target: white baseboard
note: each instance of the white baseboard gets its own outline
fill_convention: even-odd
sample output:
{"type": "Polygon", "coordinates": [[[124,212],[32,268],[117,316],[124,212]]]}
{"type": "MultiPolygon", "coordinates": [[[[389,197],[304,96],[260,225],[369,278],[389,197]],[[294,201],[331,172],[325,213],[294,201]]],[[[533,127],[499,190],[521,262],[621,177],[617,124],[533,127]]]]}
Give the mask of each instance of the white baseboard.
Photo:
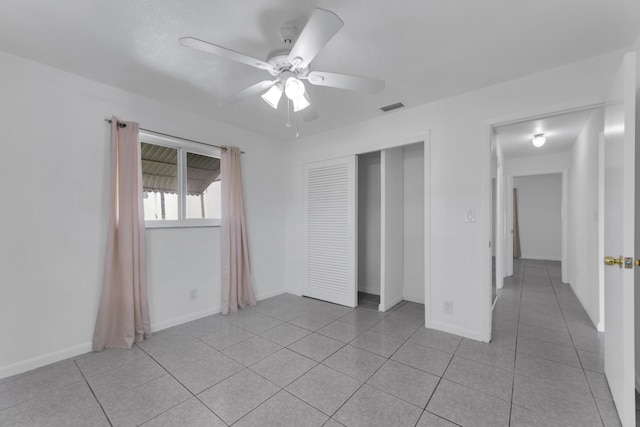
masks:
{"type": "MultiPolygon", "coordinates": [[[[151,325],[152,332],[156,332],[165,329],[176,326],[221,312],[221,306],[216,306],[202,311],[171,319],[156,323],[151,325]]],[[[266,292],[256,295],[256,300],[258,301],[262,300],[286,293],[288,290],[282,289],[280,290],[266,292]]]]}
{"type": "MultiPolygon", "coordinates": [[[[92,351],[92,342],[88,342],[54,352],[5,366],[0,367],[0,379],[29,371],[43,366],[87,353],[92,351]]],[[[202,311],[158,322],[151,325],[151,329],[152,333],[192,321],[221,312],[221,306],[216,306],[202,311]]],[[[258,301],[289,292],[288,290],[283,289],[281,290],[267,292],[256,295],[258,301]]]]}
{"type": "Polygon", "coordinates": [[[488,340],[484,338],[482,333],[479,331],[462,328],[445,323],[437,321],[431,320],[429,328],[440,330],[446,332],[466,338],[472,339],[477,341],[488,342],[488,340]]]}
{"type": "Polygon", "coordinates": [[[403,295],[402,299],[406,301],[407,301],[420,304],[425,304],[425,299],[422,297],[415,297],[407,295],[403,295]]]}
{"type": "Polygon", "coordinates": [[[288,289],[283,292],[286,293],[297,296],[302,296],[302,292],[301,289],[288,289]]]}
{"type": "Polygon", "coordinates": [[[522,254],[521,259],[541,260],[542,261],[561,261],[561,258],[555,258],[546,256],[534,255],[528,255],[522,254]]]}
{"type": "Polygon", "coordinates": [[[379,304],[379,311],[385,312],[387,311],[397,304],[403,300],[403,296],[401,295],[388,302],[384,305],[383,304],[379,304]]]}
{"type": "Polygon", "coordinates": [[[92,351],[92,342],[87,342],[75,346],[22,361],[9,365],[0,368],[0,379],[29,371],[43,366],[77,356],[92,351]]]}
{"type": "Polygon", "coordinates": [[[604,331],[603,324],[602,326],[598,320],[599,319],[595,319],[588,307],[583,300],[583,299],[574,286],[573,283],[569,282],[569,285],[579,301],[581,305],[587,314],[593,325],[595,327],[600,331],[604,331]]]}
{"type": "Polygon", "coordinates": [[[221,306],[217,306],[198,312],[189,314],[155,323],[151,324],[151,333],[156,332],[192,321],[221,312],[221,306]]]}
{"type": "Polygon", "coordinates": [[[287,289],[278,289],[280,290],[266,292],[259,294],[256,295],[256,300],[258,301],[262,300],[276,296],[286,293],[292,293],[296,296],[298,294],[294,293],[287,289]]]}

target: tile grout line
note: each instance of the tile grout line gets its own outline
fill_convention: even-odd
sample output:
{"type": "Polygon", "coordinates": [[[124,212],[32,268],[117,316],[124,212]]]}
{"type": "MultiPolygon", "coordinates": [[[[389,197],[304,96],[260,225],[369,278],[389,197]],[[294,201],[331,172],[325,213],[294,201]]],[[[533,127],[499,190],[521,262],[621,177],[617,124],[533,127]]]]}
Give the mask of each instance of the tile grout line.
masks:
{"type": "MultiPolygon", "coordinates": [[[[292,394],[286,390],[286,387],[281,387],[277,384],[274,383],[260,374],[252,370],[250,366],[252,366],[280,351],[283,349],[286,349],[315,362],[317,364],[309,370],[303,373],[287,385],[291,384],[311,370],[322,363],[308,357],[291,349],[287,346],[282,346],[280,344],[273,342],[278,345],[282,347],[276,352],[256,362],[249,366],[245,366],[240,364],[243,368],[243,370],[248,370],[264,379],[280,389],[275,393],[259,404],[254,408],[249,411],[233,423],[234,424],[238,422],[256,410],[277,394],[283,391],[289,394],[293,397],[312,407],[317,410],[322,414],[327,415],[319,409],[307,402],[292,394]]],[[[275,328],[284,324],[291,325],[305,330],[310,332],[310,333],[293,342],[289,344],[289,346],[305,338],[314,333],[318,333],[319,335],[324,336],[326,335],[320,334],[316,331],[313,331],[303,327],[290,323],[290,321],[294,320],[306,314],[302,314],[301,316],[297,316],[291,320],[284,322],[279,319],[275,319],[282,322],[281,324],[273,326],[273,327],[254,335],[254,336],[258,336],[268,341],[274,342],[265,338],[260,335],[262,333],[275,328]]],[[[345,347],[349,343],[342,343],[343,345],[324,359],[324,360],[334,354],[341,349],[345,347]]],[[[197,395],[194,395],[199,401],[213,413],[217,416],[206,404],[199,399],[197,395]]],[[[350,312],[336,319],[329,323],[329,324],[333,323],[339,319],[348,315],[353,311],[350,312]]],[[[239,325],[229,321],[231,323],[235,326],[240,328],[246,331],[246,329],[239,325]]],[[[261,312],[260,314],[273,318],[273,317],[261,312]]],[[[215,384],[210,387],[202,391],[203,392],[215,386],[215,384]]],[[[225,380],[231,377],[236,374],[234,374],[229,377],[225,378],[225,380]]],[[[248,332],[254,333],[252,330],[248,332]]],[[[218,384],[224,380],[222,380],[216,384],[218,384]]],[[[233,360],[237,363],[238,362],[231,358],[233,360]]],[[[330,337],[326,338],[334,339],[330,337]]],[[[219,350],[213,348],[217,351],[219,350]]],[[[328,417],[331,419],[331,416],[328,417]]]]}
{"type": "MultiPolygon", "coordinates": [[[[329,417],[327,421],[332,419],[332,415],[328,415],[321,410],[310,403],[294,395],[286,389],[287,386],[291,384],[304,375],[319,365],[322,365],[330,369],[334,369],[332,368],[327,366],[322,363],[322,361],[317,361],[292,349],[291,349],[287,346],[282,346],[282,347],[279,351],[283,350],[281,349],[286,349],[297,354],[310,360],[311,360],[316,363],[312,368],[306,371],[297,377],[292,381],[284,387],[280,387],[279,385],[274,383],[267,378],[263,376],[259,373],[252,370],[250,366],[252,366],[267,358],[271,356],[271,355],[268,356],[256,362],[249,366],[245,367],[243,365],[243,368],[248,370],[254,373],[269,382],[273,384],[277,387],[281,389],[277,391],[277,392],[270,396],[265,400],[249,411],[233,423],[232,425],[237,423],[242,419],[249,415],[251,413],[255,411],[263,405],[272,398],[272,397],[281,392],[285,392],[293,397],[298,400],[299,400],[305,404],[315,409],[320,413],[329,417]]],[[[342,346],[332,353],[323,359],[323,361],[327,359],[348,345],[350,343],[345,343],[317,332],[318,331],[313,331],[303,327],[290,323],[289,322],[291,321],[286,321],[288,322],[284,322],[281,324],[286,324],[300,328],[310,332],[310,333],[288,345],[291,345],[307,337],[312,334],[316,333],[324,337],[326,337],[332,339],[336,341],[341,342],[342,346]]],[[[339,319],[348,315],[354,311],[350,311],[350,312],[336,319],[329,323],[330,324],[334,323],[334,322],[339,320],[339,319]]],[[[353,395],[354,393],[358,391],[360,387],[357,390],[345,400],[345,404],[353,395]]],[[[344,374],[341,372],[336,370],[336,372],[337,372],[350,378],[353,378],[348,375],[344,374]]],[[[262,332],[266,332],[266,331],[274,328],[279,326],[281,325],[277,325],[272,328],[268,329],[262,332]]],[[[295,317],[295,318],[290,320],[294,320],[302,316],[304,316],[304,313],[303,315],[295,317]]],[[[377,324],[378,322],[374,323],[370,328],[377,324]]],[[[243,329],[241,326],[235,325],[243,329]]],[[[277,343],[276,343],[274,344],[281,345],[277,343]]],[[[260,336],[259,334],[255,336],[260,336]]],[[[355,340],[357,337],[353,339],[355,340]]],[[[265,339],[267,338],[262,337],[265,339]]],[[[275,354],[274,352],[272,355],[275,354]]]]}
{"type": "MultiPolygon", "coordinates": [[[[423,414],[426,410],[426,412],[432,413],[426,409],[431,401],[439,386],[444,378],[444,376],[451,363],[464,339],[463,337],[459,342],[442,374],[439,378],[434,390],[428,400],[423,409],[423,414]]],[[[458,425],[458,424],[438,414],[433,414],[447,421],[458,425]]],[[[416,425],[417,427],[417,422],[416,425]]]]}
{"type": "MultiPolygon", "coordinates": [[[[586,371],[582,366],[582,362],[578,355],[578,358],[582,368],[577,368],[574,366],[567,365],[559,362],[551,361],[553,362],[574,368],[575,369],[581,369],[587,383],[591,397],[598,413],[600,423],[604,424],[604,420],[597,404],[597,401],[593,393],[590,383],[586,377],[586,371]]],[[[569,334],[574,351],[578,350],[573,341],[573,337],[569,330],[566,316],[561,303],[557,295],[557,291],[552,283],[551,287],[557,303],[560,309],[560,313],[564,322],[566,328],[569,334]]],[[[536,410],[528,409],[534,412],[542,415],[549,416],[536,410]]],[[[531,357],[538,358],[542,360],[550,360],[545,358],[531,355],[531,357]]],[[[548,267],[545,261],[545,268],[547,269],[547,273],[550,279],[550,274],[548,271],[548,267]]],[[[584,397],[588,396],[585,394],[579,394],[584,397]]],[[[524,281],[523,284],[524,287],[524,281]]]]}
{"type": "Polygon", "coordinates": [[[573,336],[568,326],[567,320],[565,315],[565,311],[560,303],[555,287],[552,285],[553,292],[557,302],[560,307],[561,313],[566,327],[569,332],[569,335],[580,364],[583,376],[586,382],[588,387],[596,409],[602,425],[606,425],[602,414],[599,407],[590,382],[585,372],[585,370],[576,348],[573,336]]]}
{"type": "MultiPolygon", "coordinates": [[[[218,418],[227,424],[224,420],[210,408],[195,394],[179,380],[162,364],[146,351],[142,347],[138,346],[138,348],[146,354],[155,362],[170,376],[177,382],[190,394],[200,402],[206,408],[218,418]]],[[[156,418],[180,405],[189,400],[190,399],[186,399],[167,409],[146,420],[142,424],[156,418]]],[[[214,384],[201,392],[201,393],[216,385],[214,384]]],[[[230,377],[228,377],[216,383],[217,384],[225,380],[230,377]]],[[[217,352],[219,350],[213,349],[217,352]]]]}
{"type": "MultiPolygon", "coordinates": [[[[274,396],[282,391],[287,393],[296,399],[313,408],[322,414],[329,417],[330,420],[333,415],[328,415],[324,412],[310,403],[296,396],[287,390],[285,389],[291,384],[319,365],[322,365],[330,369],[334,369],[323,364],[322,361],[318,361],[287,347],[281,347],[317,363],[310,369],[300,375],[284,387],[280,387],[278,384],[273,384],[281,389],[252,409],[245,414],[239,419],[232,424],[235,424],[263,405],[274,396]]],[[[317,332],[302,327],[288,322],[283,322],[289,325],[298,327],[305,330],[309,331],[310,333],[288,345],[291,345],[315,333],[317,333],[325,338],[326,336],[317,332]]],[[[336,341],[341,342],[342,346],[332,353],[323,359],[323,361],[330,357],[337,352],[349,344],[337,340],[336,341]]],[[[247,369],[264,379],[272,383],[269,379],[254,371],[249,367],[244,368],[247,369]]],[[[267,358],[265,358],[250,365],[252,366],[267,358]]],[[[350,378],[351,377],[336,370],[337,372],[350,378]]],[[[293,319],[294,320],[305,315],[304,314],[293,319]]],[[[348,400],[354,395],[352,394],[346,399],[348,400]]],[[[337,318],[329,324],[331,324],[338,320],[337,318]]],[[[349,314],[348,313],[340,318],[349,314]]],[[[327,337],[328,338],[335,339],[330,337],[327,337]]]]}
{"type": "MultiPolygon", "coordinates": [[[[367,384],[367,380],[368,382],[393,356],[420,328],[419,326],[412,334],[408,336],[396,350],[370,375],[365,379],[362,383],[330,416],[330,419],[334,419],[335,421],[340,422],[333,418],[348,401],[359,391],[365,386],[363,385],[368,385],[382,392],[402,401],[414,406],[414,407],[419,408],[419,407],[401,398],[388,393],[372,385],[367,384]]],[[[372,325],[361,334],[357,337],[353,339],[348,343],[347,343],[341,348],[345,347],[360,336],[369,331],[383,320],[389,316],[385,316],[377,322],[372,325]]],[[[353,347],[366,352],[382,357],[385,357],[375,353],[355,346],[351,346],[353,347]]],[[[421,417],[425,410],[426,409],[422,408],[422,412],[418,418],[416,425],[419,421],[421,417]]],[[[329,366],[323,364],[325,363],[320,362],[322,365],[332,369],[334,369],[329,366]]],[[[351,376],[336,370],[336,371],[341,373],[351,378],[351,376]]],[[[322,361],[327,359],[332,356],[329,356],[322,361]]],[[[388,336],[390,335],[383,334],[382,335],[388,336]]],[[[397,338],[396,336],[391,338],[397,338]]],[[[435,386],[434,391],[435,393],[435,386]]]]}
{"type": "Polygon", "coordinates": [[[509,413],[509,426],[512,422],[513,412],[513,405],[514,407],[513,399],[515,390],[516,368],[516,362],[518,343],[518,339],[520,319],[521,312],[522,306],[522,296],[524,277],[524,271],[526,267],[526,261],[524,266],[523,271],[522,277],[518,280],[519,291],[518,308],[518,313],[516,321],[516,339],[514,353],[514,369],[513,374],[511,395],[509,413]]]}
{"type": "MultiPolygon", "coordinates": [[[[38,371],[44,370],[55,365],[67,362],[73,362],[82,375],[82,372],[75,361],[75,359],[80,356],[73,356],[53,363],[49,365],[44,365],[29,371],[20,374],[16,374],[14,377],[19,377],[3,383],[0,383],[0,387],[3,384],[7,384],[11,382],[20,380],[38,374],[38,371]]],[[[79,380],[58,386],[50,390],[28,398],[22,401],[16,402],[5,408],[0,409],[0,413],[7,410],[43,397],[61,389],[80,383],[84,380],[79,380]]],[[[2,378],[5,379],[12,378],[13,376],[2,378]]]]}
{"type": "Polygon", "coordinates": [[[78,365],[76,360],[74,359],[73,361],[78,370],[82,376],[83,379],[86,384],[91,392],[94,398],[100,407],[107,420],[107,421],[111,427],[113,427],[113,424],[105,410],[102,404],[96,395],[93,389],[89,383],[86,377],[78,365]]]}
{"type": "MultiPolygon", "coordinates": [[[[368,380],[379,371],[384,364],[386,364],[386,361],[385,361],[365,380],[362,383],[341,405],[334,411],[330,417],[331,419],[343,408],[346,403],[350,401],[352,397],[366,385],[368,380]]],[[[398,397],[391,395],[389,395],[398,399],[400,399],[398,397]]],[[[354,378],[348,375],[346,376],[349,376],[350,378],[354,378]]],[[[385,393],[387,392],[381,391],[385,393]]],[[[419,418],[420,418],[419,416],[418,420],[419,422],[419,418]]],[[[367,350],[362,350],[365,351],[367,350]]],[[[389,360],[391,359],[386,359],[389,360]]]]}

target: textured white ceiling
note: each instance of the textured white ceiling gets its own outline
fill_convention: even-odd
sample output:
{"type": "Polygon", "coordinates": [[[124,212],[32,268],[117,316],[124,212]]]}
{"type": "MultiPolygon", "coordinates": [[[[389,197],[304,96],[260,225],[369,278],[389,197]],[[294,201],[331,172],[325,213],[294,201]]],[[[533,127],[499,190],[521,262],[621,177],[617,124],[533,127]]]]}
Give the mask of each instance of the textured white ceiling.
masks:
{"type": "Polygon", "coordinates": [[[270,136],[283,139],[294,138],[295,130],[285,128],[286,108],[274,111],[258,98],[232,107],[217,106],[219,100],[269,76],[263,71],[182,47],[178,43],[179,37],[192,36],[259,58],[281,47],[278,30],[282,23],[294,20],[301,29],[315,7],[332,10],[345,22],[344,28],[325,47],[311,64],[311,69],[374,77],[386,80],[386,89],[376,96],[322,87],[309,87],[308,91],[320,116],[314,123],[300,123],[301,134],[314,134],[382,115],[378,107],[397,101],[411,107],[630,46],[640,32],[640,2],[627,0],[427,0],[349,0],[304,1],[298,0],[112,0],[106,1],[66,0],[3,0],[0,6],[0,49],[270,136]]]}
{"type": "Polygon", "coordinates": [[[593,110],[586,110],[548,117],[506,125],[495,128],[499,145],[502,150],[505,159],[521,158],[526,157],[561,153],[570,151],[593,110]],[[539,148],[533,147],[532,137],[542,132],[546,138],[546,144],[539,148]]]}

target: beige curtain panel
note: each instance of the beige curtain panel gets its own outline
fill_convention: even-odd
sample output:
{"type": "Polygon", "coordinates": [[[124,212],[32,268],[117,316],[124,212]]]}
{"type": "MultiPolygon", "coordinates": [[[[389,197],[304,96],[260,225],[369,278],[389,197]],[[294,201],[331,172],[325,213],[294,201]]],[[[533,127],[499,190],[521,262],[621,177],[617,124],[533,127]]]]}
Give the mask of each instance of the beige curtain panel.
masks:
{"type": "Polygon", "coordinates": [[[93,340],[93,351],[100,351],[107,347],[128,349],[135,343],[150,336],[150,324],[147,293],[146,248],[142,187],[141,148],[138,135],[139,127],[135,122],[119,122],[112,116],[111,127],[111,182],[107,246],[102,291],[93,340]]]}
{"type": "Polygon", "coordinates": [[[222,314],[228,314],[248,305],[256,304],[252,283],[249,251],[243,194],[241,166],[241,151],[235,147],[229,147],[222,150],[221,161],[221,272],[222,298],[222,314]]]}

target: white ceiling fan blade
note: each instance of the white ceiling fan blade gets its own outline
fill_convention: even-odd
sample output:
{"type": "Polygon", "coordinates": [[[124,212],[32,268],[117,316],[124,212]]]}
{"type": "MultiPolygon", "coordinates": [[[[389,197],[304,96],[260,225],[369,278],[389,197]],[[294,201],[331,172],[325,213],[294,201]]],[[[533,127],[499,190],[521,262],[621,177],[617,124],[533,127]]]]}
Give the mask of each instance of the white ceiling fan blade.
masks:
{"type": "Polygon", "coordinates": [[[341,28],[344,24],[342,20],[333,12],[318,8],[317,7],[302,31],[297,41],[291,51],[288,58],[290,63],[297,68],[306,68],[318,53],[341,28]]]}
{"type": "Polygon", "coordinates": [[[179,38],[179,43],[183,46],[199,50],[242,63],[260,69],[268,71],[274,69],[269,63],[223,47],[201,40],[191,37],[179,38]]]}
{"type": "Polygon", "coordinates": [[[275,84],[278,80],[271,81],[266,80],[248,87],[218,102],[220,105],[231,106],[241,101],[257,95],[267,90],[275,84]]]}
{"type": "Polygon", "coordinates": [[[309,83],[319,86],[325,86],[375,94],[381,92],[385,86],[384,80],[375,79],[366,77],[318,71],[311,71],[307,77],[309,83]]]}
{"type": "Polygon", "coordinates": [[[303,121],[308,122],[315,120],[319,117],[317,112],[313,106],[314,105],[311,105],[301,111],[300,112],[301,118],[302,116],[303,121]]]}

